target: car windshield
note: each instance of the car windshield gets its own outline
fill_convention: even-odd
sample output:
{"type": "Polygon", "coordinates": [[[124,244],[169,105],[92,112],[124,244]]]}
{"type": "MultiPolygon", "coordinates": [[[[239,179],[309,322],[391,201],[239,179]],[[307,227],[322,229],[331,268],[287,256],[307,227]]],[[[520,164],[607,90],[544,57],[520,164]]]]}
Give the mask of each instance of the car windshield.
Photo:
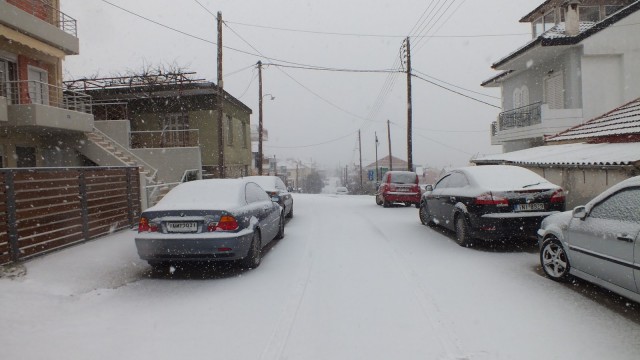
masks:
{"type": "Polygon", "coordinates": [[[0,0],[0,323],[0,360],[172,360],[176,359],[267,360],[640,360],[640,185],[635,177],[640,174],[640,0],[0,0]],[[616,196],[609,191],[628,179],[634,184],[616,196]]]}

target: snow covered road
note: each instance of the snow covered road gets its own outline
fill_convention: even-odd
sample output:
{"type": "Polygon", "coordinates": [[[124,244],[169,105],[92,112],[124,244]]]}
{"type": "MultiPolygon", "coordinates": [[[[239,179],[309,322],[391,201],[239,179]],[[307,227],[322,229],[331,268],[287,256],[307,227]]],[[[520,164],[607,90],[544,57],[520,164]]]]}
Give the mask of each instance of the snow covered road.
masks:
{"type": "Polygon", "coordinates": [[[640,306],[580,281],[573,285],[560,285],[541,276],[535,245],[469,248],[460,248],[449,233],[420,225],[416,208],[384,208],[376,206],[372,197],[295,194],[295,217],[286,225],[286,237],[271,247],[257,270],[178,268],[174,272],[156,273],[138,259],[133,241],[135,232],[127,231],[27,262],[25,276],[0,279],[0,349],[5,359],[310,359],[640,359],[640,306]]]}

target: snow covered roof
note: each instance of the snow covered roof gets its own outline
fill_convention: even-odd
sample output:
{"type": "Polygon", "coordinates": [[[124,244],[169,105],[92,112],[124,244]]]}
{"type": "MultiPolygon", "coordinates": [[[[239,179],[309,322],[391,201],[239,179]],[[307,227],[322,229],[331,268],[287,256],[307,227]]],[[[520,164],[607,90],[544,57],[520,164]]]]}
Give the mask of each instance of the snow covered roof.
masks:
{"type": "Polygon", "coordinates": [[[632,165],[640,161],[640,143],[637,142],[633,143],[603,143],[593,144],[581,143],[558,145],[550,145],[537,147],[501,154],[484,156],[471,161],[479,165],[488,164],[538,165],[561,165],[584,166],[606,166],[615,165],[619,166],[632,165]]]}
{"type": "Polygon", "coordinates": [[[640,134],[640,98],[639,98],[599,117],[593,119],[583,124],[576,126],[545,140],[552,142],[581,139],[616,136],[636,134],[640,134]]]}
{"type": "Polygon", "coordinates": [[[564,23],[560,23],[553,28],[537,37],[512,53],[492,65],[492,68],[496,69],[504,65],[513,59],[525,53],[538,45],[544,47],[551,46],[572,45],[577,44],[589,37],[607,28],[634,13],[640,9],[640,1],[636,1],[625,8],[617,12],[601,21],[596,23],[590,22],[581,22],[579,28],[579,33],[575,36],[570,36],[559,32],[564,30],[564,23]]]}

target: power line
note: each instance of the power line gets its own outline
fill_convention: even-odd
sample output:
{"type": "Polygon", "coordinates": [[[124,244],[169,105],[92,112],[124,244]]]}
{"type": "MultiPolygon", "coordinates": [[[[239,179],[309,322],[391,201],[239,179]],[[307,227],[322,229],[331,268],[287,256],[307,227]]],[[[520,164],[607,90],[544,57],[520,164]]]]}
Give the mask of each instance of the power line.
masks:
{"type": "MultiPolygon", "coordinates": [[[[355,33],[334,32],[309,30],[289,28],[278,27],[263,25],[251,24],[233,21],[225,20],[229,24],[241,26],[258,28],[272,30],[287,32],[312,34],[332,36],[355,37],[393,38],[399,38],[404,39],[407,35],[393,35],[377,34],[355,33]]],[[[411,36],[414,38],[471,38],[494,37],[526,36],[531,36],[531,32],[527,33],[516,33],[494,34],[455,35],[437,35],[411,36]]]]}
{"type": "Polygon", "coordinates": [[[440,82],[459,89],[465,90],[465,91],[488,97],[496,99],[501,100],[501,97],[498,97],[471,90],[445,81],[434,77],[429,75],[414,68],[412,70],[427,77],[440,82]]]}
{"type": "Polygon", "coordinates": [[[330,140],[322,142],[311,144],[306,145],[290,146],[275,146],[265,145],[265,147],[280,149],[289,149],[306,148],[324,145],[336,142],[348,137],[350,137],[357,133],[357,131],[355,131],[340,137],[330,140]]]}
{"type": "Polygon", "coordinates": [[[325,67],[305,66],[286,65],[274,63],[270,63],[267,65],[271,65],[277,67],[298,69],[309,70],[321,71],[336,72],[363,73],[400,73],[403,72],[399,70],[387,69],[358,69],[336,68],[325,67]]]}
{"type": "Polygon", "coordinates": [[[422,80],[433,85],[454,93],[459,95],[489,106],[500,109],[502,108],[498,106],[478,99],[464,94],[446,87],[424,78],[415,74],[411,74],[411,76],[422,80]]]}

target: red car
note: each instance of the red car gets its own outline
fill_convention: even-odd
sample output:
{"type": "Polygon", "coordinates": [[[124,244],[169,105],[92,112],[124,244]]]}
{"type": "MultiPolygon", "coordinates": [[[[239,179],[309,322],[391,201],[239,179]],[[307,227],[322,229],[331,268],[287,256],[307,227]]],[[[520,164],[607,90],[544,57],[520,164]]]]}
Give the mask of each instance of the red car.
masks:
{"type": "Polygon", "coordinates": [[[382,182],[380,185],[376,194],[376,203],[385,207],[389,207],[393,203],[404,203],[406,206],[415,205],[417,209],[420,205],[421,193],[418,183],[419,183],[418,175],[414,172],[406,171],[388,171],[383,176],[382,182]]]}

